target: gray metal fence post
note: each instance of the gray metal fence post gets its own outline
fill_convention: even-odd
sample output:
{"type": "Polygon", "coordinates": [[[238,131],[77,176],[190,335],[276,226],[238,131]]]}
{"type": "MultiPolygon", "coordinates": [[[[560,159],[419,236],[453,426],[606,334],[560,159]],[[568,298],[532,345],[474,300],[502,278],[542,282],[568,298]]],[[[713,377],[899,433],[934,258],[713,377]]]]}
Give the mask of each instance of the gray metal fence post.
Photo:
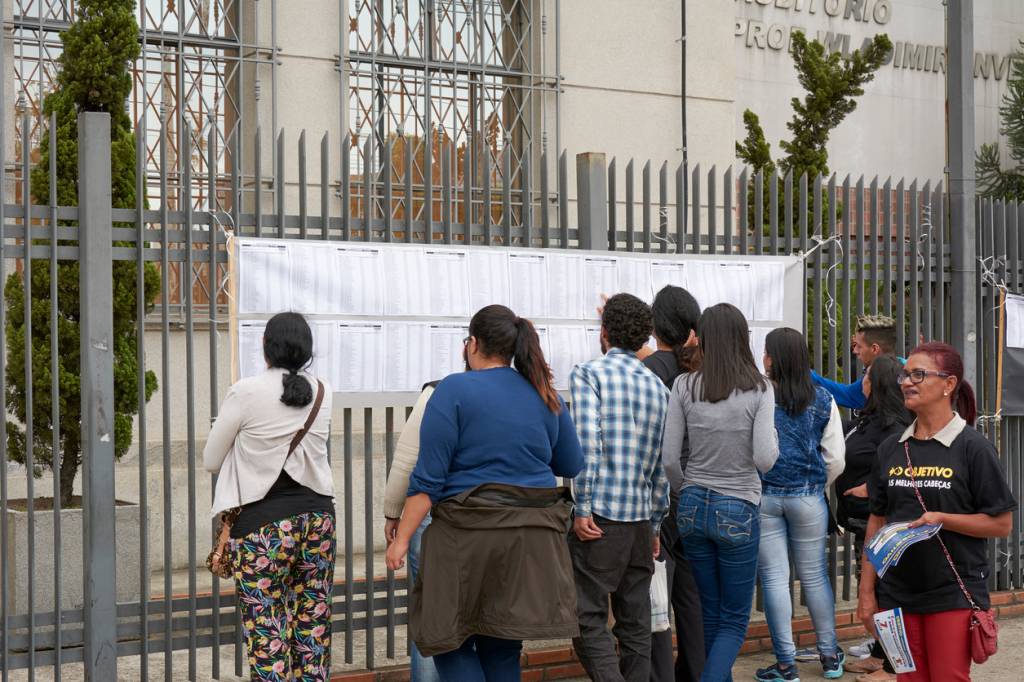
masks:
{"type": "Polygon", "coordinates": [[[80,342],[81,370],[83,489],[84,609],[85,678],[97,682],[117,679],[115,562],[113,329],[112,317],[112,219],[110,117],[105,113],[87,112],[79,115],[78,125],[79,145],[79,234],[81,329],[80,342]]]}
{"type": "Polygon", "coordinates": [[[576,155],[577,177],[577,201],[579,248],[587,250],[609,250],[607,191],[607,166],[605,153],[582,153],[576,155]]]}
{"type": "Polygon", "coordinates": [[[975,307],[977,303],[976,277],[975,200],[975,160],[973,10],[973,0],[952,0],[947,8],[949,65],[947,74],[949,105],[948,129],[951,256],[952,275],[951,282],[952,343],[959,349],[964,359],[965,379],[977,387],[976,349],[977,337],[975,307]]]}

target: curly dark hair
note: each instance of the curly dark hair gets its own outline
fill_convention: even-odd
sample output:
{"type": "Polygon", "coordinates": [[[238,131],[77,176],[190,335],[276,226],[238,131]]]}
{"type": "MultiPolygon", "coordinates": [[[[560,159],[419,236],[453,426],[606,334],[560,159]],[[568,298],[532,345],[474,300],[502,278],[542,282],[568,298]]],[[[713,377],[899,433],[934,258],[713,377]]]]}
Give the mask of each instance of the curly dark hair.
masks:
{"type": "Polygon", "coordinates": [[[649,340],[653,329],[653,316],[651,308],[642,300],[630,294],[621,293],[613,296],[606,302],[602,317],[602,326],[606,333],[609,346],[636,352],[649,340]]]}

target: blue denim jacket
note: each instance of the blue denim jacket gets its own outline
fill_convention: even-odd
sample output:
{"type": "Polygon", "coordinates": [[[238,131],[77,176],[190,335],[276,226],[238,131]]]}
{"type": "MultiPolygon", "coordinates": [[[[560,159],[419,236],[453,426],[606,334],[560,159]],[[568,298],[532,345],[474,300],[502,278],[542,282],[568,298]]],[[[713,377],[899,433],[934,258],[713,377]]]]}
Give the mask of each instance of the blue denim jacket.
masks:
{"type": "Polygon", "coordinates": [[[803,413],[794,417],[777,404],[775,410],[775,423],[779,441],[779,456],[773,468],[762,477],[764,495],[799,496],[823,494],[826,482],[826,469],[820,448],[822,436],[831,416],[832,396],[824,387],[816,386],[815,400],[803,413]]]}

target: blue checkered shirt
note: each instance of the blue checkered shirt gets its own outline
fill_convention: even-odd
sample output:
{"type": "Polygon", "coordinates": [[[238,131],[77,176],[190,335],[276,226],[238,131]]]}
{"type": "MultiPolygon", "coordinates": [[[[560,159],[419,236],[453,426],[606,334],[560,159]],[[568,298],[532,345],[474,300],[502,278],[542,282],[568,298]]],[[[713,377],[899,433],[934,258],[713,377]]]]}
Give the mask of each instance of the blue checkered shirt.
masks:
{"type": "Polygon", "coordinates": [[[577,516],[597,515],[611,520],[629,522],[649,520],[657,531],[669,507],[669,487],[660,456],[660,451],[669,393],[659,378],[639,361],[634,353],[613,347],[605,356],[574,367],[570,378],[571,412],[584,454],[584,468],[572,482],[577,516]]]}

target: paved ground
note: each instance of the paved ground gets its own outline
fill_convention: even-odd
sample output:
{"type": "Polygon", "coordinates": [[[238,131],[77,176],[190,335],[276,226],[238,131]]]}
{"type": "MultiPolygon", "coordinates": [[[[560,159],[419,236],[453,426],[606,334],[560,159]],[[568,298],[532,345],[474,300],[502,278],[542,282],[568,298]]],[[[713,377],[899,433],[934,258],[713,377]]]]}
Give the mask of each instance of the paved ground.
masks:
{"type": "MultiPolygon", "coordinates": [[[[972,677],[974,682],[1024,682],[1024,618],[1001,621],[1000,652],[983,666],[975,666],[972,677]]],[[[741,657],[734,669],[734,681],[741,682],[752,680],[754,669],[770,664],[772,660],[770,653],[741,657]]],[[[118,680],[136,681],[141,679],[140,660],[138,656],[122,658],[119,662],[118,680]]],[[[221,659],[222,675],[218,678],[226,682],[244,682],[245,678],[233,676],[233,647],[223,647],[221,659]]],[[[189,681],[187,653],[179,652],[173,656],[171,681],[176,682],[189,681]]],[[[205,681],[212,680],[212,658],[209,650],[202,650],[197,659],[197,680],[205,681]]],[[[150,656],[149,680],[164,680],[164,660],[161,654],[150,656]]],[[[62,669],[61,682],[81,682],[83,678],[80,665],[64,665],[62,669]]],[[[823,679],[817,666],[807,663],[801,667],[801,679],[805,682],[823,679]]],[[[52,669],[45,669],[37,672],[34,679],[40,682],[51,682],[54,678],[52,669]]],[[[10,673],[10,682],[23,682],[28,680],[28,674],[24,671],[10,673]]],[[[355,647],[357,652],[366,644],[358,640],[355,647]]],[[[850,682],[855,678],[851,673],[843,677],[850,682]]],[[[351,666],[334,666],[338,672],[351,666]]]]}

